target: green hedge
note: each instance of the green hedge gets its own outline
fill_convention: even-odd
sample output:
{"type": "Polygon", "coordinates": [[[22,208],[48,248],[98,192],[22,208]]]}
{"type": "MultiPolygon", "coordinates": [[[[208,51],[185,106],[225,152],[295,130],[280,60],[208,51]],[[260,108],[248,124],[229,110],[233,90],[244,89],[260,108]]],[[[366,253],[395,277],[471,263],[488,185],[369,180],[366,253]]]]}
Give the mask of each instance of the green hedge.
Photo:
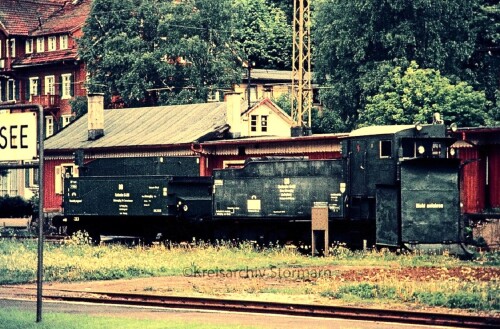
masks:
{"type": "Polygon", "coordinates": [[[10,197],[7,195],[0,198],[0,218],[11,218],[32,216],[34,207],[32,203],[18,196],[10,197]]]}

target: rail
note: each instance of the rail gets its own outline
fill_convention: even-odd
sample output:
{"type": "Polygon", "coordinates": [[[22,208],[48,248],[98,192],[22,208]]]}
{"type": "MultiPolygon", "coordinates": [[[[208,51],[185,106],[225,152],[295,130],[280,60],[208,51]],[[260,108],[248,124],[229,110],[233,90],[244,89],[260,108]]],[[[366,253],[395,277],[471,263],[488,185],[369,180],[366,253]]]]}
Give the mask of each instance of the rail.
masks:
{"type": "MultiPolygon", "coordinates": [[[[357,320],[440,326],[449,326],[461,328],[500,328],[500,318],[492,317],[451,314],[446,314],[408,311],[336,306],[280,303],[274,302],[248,301],[206,298],[163,296],[108,292],[70,291],[79,295],[67,296],[43,295],[43,299],[110,304],[145,306],[151,306],[169,308],[197,309],[236,312],[278,314],[285,315],[315,317],[352,319],[357,320]]],[[[62,292],[71,290],[56,290],[62,292]]]]}

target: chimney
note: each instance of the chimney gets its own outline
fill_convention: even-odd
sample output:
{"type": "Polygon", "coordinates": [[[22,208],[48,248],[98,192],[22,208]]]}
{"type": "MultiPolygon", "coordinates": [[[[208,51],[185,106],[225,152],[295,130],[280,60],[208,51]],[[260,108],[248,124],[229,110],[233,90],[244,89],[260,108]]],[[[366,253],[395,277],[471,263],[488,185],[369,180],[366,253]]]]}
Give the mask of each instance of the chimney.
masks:
{"type": "Polygon", "coordinates": [[[230,127],[230,131],[232,138],[236,138],[241,136],[241,94],[236,92],[231,92],[226,94],[226,122],[230,127]]]}
{"type": "Polygon", "coordinates": [[[88,94],[88,140],[96,140],[103,136],[104,136],[104,94],[88,94]]]}

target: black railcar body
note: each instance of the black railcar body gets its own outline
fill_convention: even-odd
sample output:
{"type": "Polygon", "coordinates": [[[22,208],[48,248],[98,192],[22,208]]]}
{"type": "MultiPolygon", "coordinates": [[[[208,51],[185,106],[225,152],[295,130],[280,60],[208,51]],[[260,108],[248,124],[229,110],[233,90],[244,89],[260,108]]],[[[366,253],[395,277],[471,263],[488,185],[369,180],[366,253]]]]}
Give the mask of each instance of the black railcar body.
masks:
{"type": "Polygon", "coordinates": [[[59,226],[66,225],[72,231],[83,228],[96,233],[113,234],[114,230],[128,228],[132,234],[151,226],[150,235],[156,231],[166,237],[176,239],[181,231],[185,233],[182,237],[249,239],[266,242],[298,240],[307,244],[311,237],[311,207],[324,206],[328,208],[330,241],[343,241],[352,246],[371,245],[412,248],[422,245],[459,245],[463,240],[459,193],[459,161],[453,157],[450,147],[455,140],[447,136],[447,127],[439,123],[430,125],[381,126],[358,129],[342,140],[342,158],[332,160],[311,160],[300,158],[282,158],[248,159],[243,168],[214,170],[213,177],[200,177],[193,159],[178,159],[158,158],[123,160],[118,175],[111,160],[102,160],[85,166],[82,177],[70,177],[65,181],[64,216],[59,219],[59,226]]]}

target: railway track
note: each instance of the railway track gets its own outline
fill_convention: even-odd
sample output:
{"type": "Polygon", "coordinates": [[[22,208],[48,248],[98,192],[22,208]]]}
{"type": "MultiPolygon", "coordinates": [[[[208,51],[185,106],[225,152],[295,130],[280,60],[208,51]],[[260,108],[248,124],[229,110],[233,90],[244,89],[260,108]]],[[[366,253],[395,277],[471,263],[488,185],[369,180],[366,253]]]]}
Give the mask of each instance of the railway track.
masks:
{"type": "Polygon", "coordinates": [[[392,310],[334,306],[295,304],[268,302],[185,297],[161,296],[138,294],[107,292],[70,291],[79,295],[66,296],[44,295],[44,299],[81,302],[143,306],[149,306],[171,308],[195,309],[236,312],[276,314],[299,316],[348,319],[368,321],[386,322],[440,326],[448,326],[460,328],[500,328],[500,318],[451,314],[445,314],[392,310]]]}
{"type": "MultiPolygon", "coordinates": [[[[13,235],[0,235],[0,239],[22,240],[34,240],[32,241],[38,240],[38,236],[33,236],[13,235]]],[[[45,235],[43,238],[45,242],[60,242],[66,238],[68,237],[65,235],[45,235]]]]}

